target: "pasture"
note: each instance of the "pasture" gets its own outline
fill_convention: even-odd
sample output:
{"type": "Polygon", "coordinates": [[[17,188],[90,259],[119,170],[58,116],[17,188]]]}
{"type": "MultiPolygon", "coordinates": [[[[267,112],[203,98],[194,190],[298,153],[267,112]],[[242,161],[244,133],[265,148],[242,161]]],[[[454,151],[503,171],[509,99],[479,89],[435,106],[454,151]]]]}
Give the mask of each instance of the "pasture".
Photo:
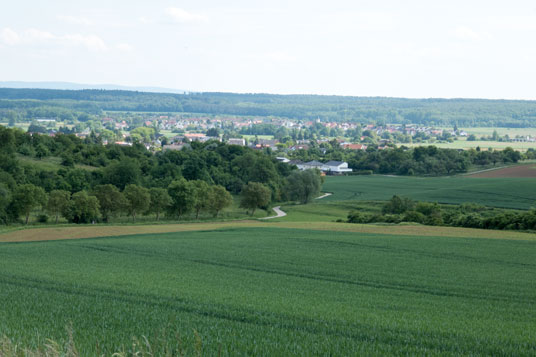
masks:
{"type": "Polygon", "coordinates": [[[284,223],[251,222],[224,226],[197,225],[199,230],[44,242],[0,243],[0,335],[9,336],[15,344],[35,349],[49,337],[63,344],[68,338],[65,327],[72,326],[73,340],[82,355],[110,354],[117,351],[133,352],[133,336],[142,341],[144,335],[153,354],[158,355],[174,350],[190,355],[199,352],[208,355],[375,355],[395,354],[532,355],[536,352],[536,283],[534,279],[536,247],[535,235],[507,232],[489,232],[474,230],[447,230],[443,227],[382,227],[326,223],[284,223]],[[451,237],[447,235],[475,231],[496,235],[495,239],[451,237]],[[399,234],[397,228],[419,231],[399,234]],[[358,230],[379,228],[366,233],[358,230]]]}
{"type": "Polygon", "coordinates": [[[420,177],[371,175],[373,176],[349,176],[327,177],[322,190],[334,194],[323,199],[327,202],[352,200],[363,201],[384,201],[389,199],[395,194],[416,200],[452,204],[459,204],[467,202],[471,202],[493,207],[516,209],[529,209],[536,206],[536,178],[476,178],[464,176],[448,177],[430,177],[426,178],[420,177]]]}

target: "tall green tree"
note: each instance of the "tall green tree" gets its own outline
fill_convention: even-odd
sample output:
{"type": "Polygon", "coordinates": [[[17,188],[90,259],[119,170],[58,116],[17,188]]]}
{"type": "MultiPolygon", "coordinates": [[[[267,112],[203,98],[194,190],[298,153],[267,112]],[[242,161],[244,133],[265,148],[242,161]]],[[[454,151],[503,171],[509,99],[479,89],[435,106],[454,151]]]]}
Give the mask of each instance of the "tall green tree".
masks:
{"type": "Polygon", "coordinates": [[[204,181],[200,180],[194,180],[189,182],[194,197],[193,204],[193,208],[196,214],[196,221],[199,217],[199,213],[203,210],[207,209],[209,207],[209,203],[211,196],[210,194],[211,190],[210,186],[204,181]]]}
{"type": "Polygon", "coordinates": [[[13,206],[16,211],[17,215],[25,215],[25,224],[28,224],[30,214],[33,209],[44,206],[47,201],[47,196],[44,190],[40,187],[36,186],[32,184],[25,184],[18,187],[15,191],[13,195],[13,206]]]}
{"type": "Polygon", "coordinates": [[[111,184],[117,187],[122,191],[128,184],[139,184],[140,180],[141,172],[140,165],[137,160],[131,159],[123,159],[119,162],[113,163],[108,166],[104,169],[103,176],[104,182],[111,184]]]}
{"type": "Polygon", "coordinates": [[[109,222],[110,218],[115,216],[121,212],[125,208],[127,203],[125,198],[123,194],[119,190],[116,186],[109,184],[95,186],[93,192],[99,202],[100,211],[105,222],[109,222]]]}
{"type": "Polygon", "coordinates": [[[64,213],[64,215],[70,222],[79,224],[84,223],[91,223],[97,220],[100,214],[99,207],[99,203],[97,197],[90,195],[85,191],[81,191],[73,194],[70,202],[69,206],[64,213]]]}
{"type": "Polygon", "coordinates": [[[299,201],[304,204],[309,202],[320,193],[322,181],[319,170],[306,170],[304,171],[294,171],[287,179],[287,183],[285,188],[288,196],[291,200],[299,201]]]}
{"type": "Polygon", "coordinates": [[[172,199],[172,203],[169,208],[170,212],[176,215],[179,219],[186,213],[193,209],[193,205],[195,200],[193,193],[193,188],[186,179],[182,178],[174,181],[168,186],[168,193],[172,199]]]}
{"type": "Polygon", "coordinates": [[[6,224],[8,223],[7,208],[11,201],[11,192],[8,187],[4,183],[0,183],[0,223],[6,224]]]}
{"type": "Polygon", "coordinates": [[[262,184],[257,182],[250,182],[243,186],[241,194],[240,207],[245,208],[251,211],[252,216],[257,208],[266,208],[269,204],[271,200],[271,192],[269,188],[262,184]]]}
{"type": "Polygon", "coordinates": [[[213,213],[214,217],[217,217],[220,211],[227,207],[229,207],[233,202],[231,194],[221,185],[214,185],[216,186],[211,186],[210,191],[210,196],[208,208],[213,213]]]}
{"type": "Polygon", "coordinates": [[[71,194],[67,191],[63,190],[52,190],[49,194],[47,205],[47,210],[51,215],[55,216],[55,222],[57,225],[59,216],[66,210],[70,203],[71,194]]]}
{"type": "Polygon", "coordinates": [[[163,188],[152,188],[149,190],[150,198],[150,208],[149,206],[150,211],[156,214],[157,222],[159,219],[160,214],[170,206],[173,202],[167,190],[163,188]]]}
{"type": "Polygon", "coordinates": [[[123,192],[126,200],[126,206],[128,214],[135,220],[137,214],[145,212],[149,208],[150,202],[150,197],[149,190],[143,187],[133,184],[129,184],[131,185],[126,186],[123,192]]]}

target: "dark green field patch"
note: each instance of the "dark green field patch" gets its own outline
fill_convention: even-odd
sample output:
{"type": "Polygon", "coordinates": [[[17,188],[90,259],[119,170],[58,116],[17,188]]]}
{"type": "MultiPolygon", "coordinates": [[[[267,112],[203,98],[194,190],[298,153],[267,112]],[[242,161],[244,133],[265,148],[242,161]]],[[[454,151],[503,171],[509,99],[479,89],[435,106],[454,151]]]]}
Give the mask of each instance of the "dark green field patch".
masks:
{"type": "Polygon", "coordinates": [[[130,346],[132,336],[147,336],[157,354],[180,343],[192,354],[196,330],[207,354],[242,355],[298,355],[329,354],[333,355],[436,354],[528,355],[536,353],[536,283],[535,242],[526,241],[400,236],[274,228],[237,228],[228,229],[78,240],[0,244],[0,333],[28,346],[35,346],[46,337],[60,340],[65,337],[65,326],[72,323],[75,341],[84,355],[109,354],[130,346]]]}
{"type": "Polygon", "coordinates": [[[487,178],[451,177],[432,177],[428,178],[416,177],[398,177],[374,175],[375,176],[352,176],[328,177],[323,187],[323,191],[334,194],[323,199],[327,201],[361,200],[370,201],[384,201],[390,199],[393,195],[397,195],[411,198],[415,200],[452,204],[471,202],[494,207],[518,209],[528,209],[536,206],[536,179],[526,178],[487,178]]]}

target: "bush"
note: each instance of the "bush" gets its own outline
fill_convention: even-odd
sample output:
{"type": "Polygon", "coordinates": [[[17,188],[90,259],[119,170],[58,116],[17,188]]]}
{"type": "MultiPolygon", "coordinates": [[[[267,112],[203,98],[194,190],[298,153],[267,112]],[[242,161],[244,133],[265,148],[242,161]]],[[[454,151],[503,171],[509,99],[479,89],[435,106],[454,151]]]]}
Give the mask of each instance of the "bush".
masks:
{"type": "Polygon", "coordinates": [[[361,213],[362,212],[356,211],[351,211],[348,216],[347,218],[348,218],[347,222],[350,223],[368,223],[371,217],[369,215],[361,213]]]}
{"type": "Polygon", "coordinates": [[[407,198],[402,198],[396,195],[394,195],[382,208],[382,214],[401,214],[405,212],[414,208],[415,204],[411,199],[407,198]]]}
{"type": "Polygon", "coordinates": [[[38,214],[37,221],[40,223],[44,223],[48,222],[49,217],[47,216],[49,215],[44,214],[40,214],[39,216],[38,214]]]}
{"type": "Polygon", "coordinates": [[[420,212],[415,211],[411,210],[406,212],[403,217],[403,221],[407,222],[424,223],[425,223],[426,219],[426,217],[420,212]]]}

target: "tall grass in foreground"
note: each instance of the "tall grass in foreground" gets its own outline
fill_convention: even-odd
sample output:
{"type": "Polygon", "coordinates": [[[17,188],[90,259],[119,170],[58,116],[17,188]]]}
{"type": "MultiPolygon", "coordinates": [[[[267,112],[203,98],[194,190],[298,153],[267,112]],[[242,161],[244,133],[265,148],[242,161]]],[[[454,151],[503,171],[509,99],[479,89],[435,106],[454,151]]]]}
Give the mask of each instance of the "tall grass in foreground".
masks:
{"type": "MultiPolygon", "coordinates": [[[[83,350],[79,351],[74,341],[72,327],[68,325],[67,330],[67,340],[63,342],[59,342],[51,339],[46,339],[43,344],[33,348],[29,348],[14,342],[6,336],[0,337],[0,357],[77,357],[87,355],[83,350]]],[[[203,345],[202,340],[198,333],[194,330],[194,341],[193,345],[186,348],[179,334],[176,334],[176,345],[173,349],[169,347],[169,340],[162,346],[157,346],[156,351],[147,336],[137,337],[132,337],[132,342],[129,346],[124,346],[118,351],[112,354],[113,357],[120,357],[135,356],[139,357],[148,356],[183,356],[188,355],[199,356],[203,356],[203,345]]],[[[98,352],[98,355],[104,356],[107,354],[98,352]]],[[[221,356],[221,347],[217,355],[221,356]]],[[[97,350],[99,344],[97,341],[97,350]]]]}

